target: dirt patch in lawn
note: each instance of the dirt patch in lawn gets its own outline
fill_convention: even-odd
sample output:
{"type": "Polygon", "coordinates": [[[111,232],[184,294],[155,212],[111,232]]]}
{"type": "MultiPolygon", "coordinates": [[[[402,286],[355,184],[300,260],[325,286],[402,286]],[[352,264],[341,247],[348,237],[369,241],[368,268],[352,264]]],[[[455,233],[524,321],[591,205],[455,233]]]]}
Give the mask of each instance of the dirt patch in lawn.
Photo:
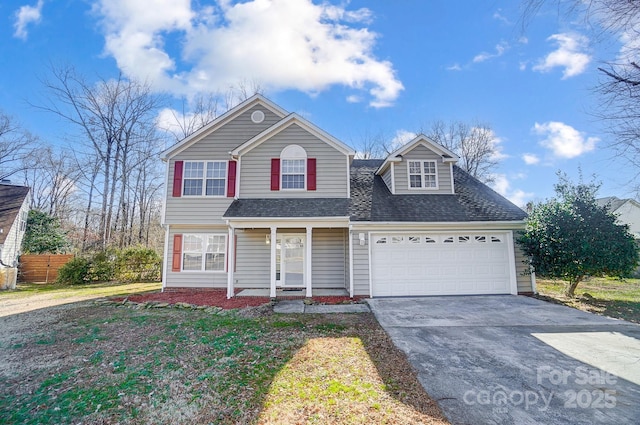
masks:
{"type": "Polygon", "coordinates": [[[436,403],[424,392],[404,354],[397,349],[372,314],[276,315],[265,305],[212,315],[205,311],[170,308],[137,310],[115,306],[99,306],[83,303],[62,306],[7,317],[0,333],[0,414],[5,424],[114,424],[118,423],[139,424],[209,423],[224,424],[283,423],[325,423],[348,424],[373,423],[446,423],[436,403]],[[282,385],[298,385],[309,378],[315,383],[312,400],[300,392],[283,394],[282,385]],[[273,408],[281,409],[275,417],[271,413],[273,408]],[[349,399],[350,411],[344,401],[349,399]]]}

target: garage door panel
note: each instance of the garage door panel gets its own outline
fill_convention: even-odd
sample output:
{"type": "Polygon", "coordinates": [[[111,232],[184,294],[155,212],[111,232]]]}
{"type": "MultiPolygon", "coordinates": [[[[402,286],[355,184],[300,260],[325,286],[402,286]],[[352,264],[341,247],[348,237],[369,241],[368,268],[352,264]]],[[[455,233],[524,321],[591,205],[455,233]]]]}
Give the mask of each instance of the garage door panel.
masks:
{"type": "Polygon", "coordinates": [[[509,245],[505,233],[488,233],[479,234],[459,232],[445,233],[376,234],[372,235],[372,274],[373,296],[401,296],[510,293],[510,282],[509,245]]]}

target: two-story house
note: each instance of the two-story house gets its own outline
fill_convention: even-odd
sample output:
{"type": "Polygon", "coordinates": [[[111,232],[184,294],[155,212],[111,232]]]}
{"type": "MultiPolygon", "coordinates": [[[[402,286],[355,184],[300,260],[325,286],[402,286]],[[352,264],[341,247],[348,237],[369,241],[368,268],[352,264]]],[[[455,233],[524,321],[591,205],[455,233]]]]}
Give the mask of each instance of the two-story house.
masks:
{"type": "Polygon", "coordinates": [[[166,164],[166,197],[162,220],[166,230],[163,288],[226,288],[230,298],[243,289],[264,289],[274,298],[278,289],[302,288],[308,297],[317,289],[341,289],[350,295],[379,296],[465,294],[510,294],[534,292],[533,276],[526,274],[525,260],[514,242],[514,232],[524,227],[525,212],[456,166],[457,155],[421,135],[382,160],[356,160],[354,150],[297,114],[287,112],[261,95],[255,95],[161,154],[166,164]]]}

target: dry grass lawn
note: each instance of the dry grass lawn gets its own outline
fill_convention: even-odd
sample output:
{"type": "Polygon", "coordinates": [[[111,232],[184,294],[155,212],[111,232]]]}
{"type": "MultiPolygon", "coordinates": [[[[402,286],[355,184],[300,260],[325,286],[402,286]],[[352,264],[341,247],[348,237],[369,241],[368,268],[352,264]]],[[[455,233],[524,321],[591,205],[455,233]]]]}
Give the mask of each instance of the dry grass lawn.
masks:
{"type": "Polygon", "coordinates": [[[440,424],[447,423],[436,404],[423,390],[405,356],[396,348],[371,314],[295,315],[276,315],[268,305],[215,315],[205,311],[170,308],[133,309],[115,306],[97,306],[87,303],[76,303],[5,316],[0,330],[0,416],[3,424],[256,424],[370,424],[440,424]]]}

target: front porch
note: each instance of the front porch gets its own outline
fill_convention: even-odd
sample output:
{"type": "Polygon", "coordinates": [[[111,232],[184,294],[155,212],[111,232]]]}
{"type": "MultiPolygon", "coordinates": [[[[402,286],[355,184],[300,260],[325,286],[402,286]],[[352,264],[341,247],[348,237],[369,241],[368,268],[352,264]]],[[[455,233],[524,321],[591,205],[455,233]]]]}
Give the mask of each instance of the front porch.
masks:
{"type": "MultiPolygon", "coordinates": [[[[342,296],[349,297],[349,292],[345,289],[338,288],[334,289],[326,289],[320,288],[318,289],[312,289],[312,297],[333,297],[342,296]]],[[[298,289],[276,289],[276,298],[306,298],[306,289],[300,288],[298,289]]],[[[261,288],[257,289],[244,289],[234,295],[237,297],[269,297],[270,293],[270,289],[266,288],[261,288]]]]}
{"type": "Polygon", "coordinates": [[[265,296],[271,298],[310,298],[316,296],[351,296],[349,273],[349,245],[348,226],[337,220],[291,219],[257,223],[255,219],[250,222],[237,220],[229,220],[228,251],[227,293],[229,298],[236,296],[265,296]]]}

